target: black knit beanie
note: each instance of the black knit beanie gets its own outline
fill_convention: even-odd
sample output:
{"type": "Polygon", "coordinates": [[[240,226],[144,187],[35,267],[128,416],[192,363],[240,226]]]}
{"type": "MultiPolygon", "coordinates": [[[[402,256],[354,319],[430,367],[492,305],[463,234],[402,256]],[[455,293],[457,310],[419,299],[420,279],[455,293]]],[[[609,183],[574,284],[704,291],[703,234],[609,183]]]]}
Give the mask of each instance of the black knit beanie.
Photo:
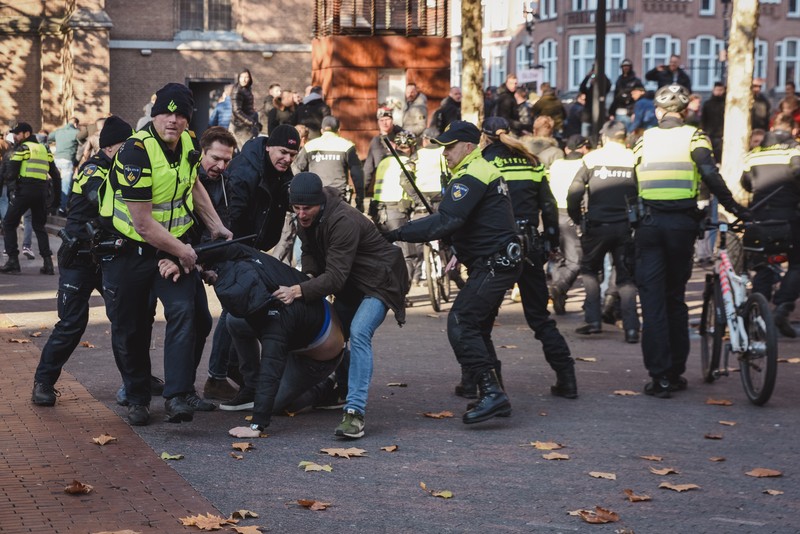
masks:
{"type": "Polygon", "coordinates": [[[177,113],[191,120],[194,105],[193,94],[185,85],[177,83],[168,83],[156,92],[156,100],[151,109],[151,118],[161,114],[177,113]]]}
{"type": "Polygon", "coordinates": [[[299,133],[295,127],[287,124],[281,124],[270,132],[266,144],[269,147],[282,147],[293,150],[300,150],[300,138],[299,133]]]}
{"type": "Polygon", "coordinates": [[[105,121],[104,125],[99,134],[99,147],[104,148],[119,143],[123,142],[133,134],[133,127],[118,116],[110,116],[105,121]]]}
{"type": "Polygon", "coordinates": [[[320,205],[325,203],[325,197],[321,179],[317,174],[309,172],[303,172],[294,176],[290,184],[289,195],[290,193],[290,204],[295,205],[307,206],[320,205]]]}

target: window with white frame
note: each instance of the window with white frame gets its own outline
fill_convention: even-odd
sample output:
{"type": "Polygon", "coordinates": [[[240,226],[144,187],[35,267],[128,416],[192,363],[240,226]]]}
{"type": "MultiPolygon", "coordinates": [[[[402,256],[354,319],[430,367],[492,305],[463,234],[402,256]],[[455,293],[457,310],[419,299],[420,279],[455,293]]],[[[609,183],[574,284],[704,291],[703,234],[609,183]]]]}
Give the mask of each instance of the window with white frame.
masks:
{"type": "Polygon", "coordinates": [[[519,73],[522,69],[530,69],[533,63],[533,59],[530,47],[524,44],[520,44],[522,45],[517,46],[515,52],[516,61],[515,62],[515,72],[519,73]]]}
{"type": "Polygon", "coordinates": [[[800,17],[800,0],[789,0],[788,4],[788,8],[787,17],[800,17]]]}
{"type": "Polygon", "coordinates": [[[507,48],[503,46],[496,47],[493,47],[492,51],[491,72],[490,78],[491,80],[491,85],[499,86],[506,82],[507,68],[507,48]]]}
{"type": "MultiPolygon", "coordinates": [[[[570,37],[569,47],[570,57],[570,64],[568,90],[572,91],[578,90],[581,82],[591,69],[595,59],[595,37],[591,35],[570,37]]],[[[612,81],[619,71],[619,65],[624,58],[625,48],[625,34],[608,34],[606,38],[606,58],[604,66],[606,74],[612,81]]]]}
{"type": "Polygon", "coordinates": [[[775,61],[778,73],[777,87],[782,87],[789,81],[793,81],[796,85],[800,85],[800,80],[798,75],[800,74],[800,39],[796,38],[787,38],[776,43],[776,54],[775,61]]]}
{"type": "Polygon", "coordinates": [[[557,87],[557,64],[558,60],[557,49],[557,42],[553,39],[546,39],[538,46],[538,61],[542,69],[541,81],[550,83],[552,87],[557,87]]]}
{"type": "Polygon", "coordinates": [[[231,0],[181,0],[179,4],[180,31],[195,31],[199,32],[210,31],[230,31],[234,30],[231,4],[231,0]]]}
{"type": "Polygon", "coordinates": [[[768,43],[764,40],[756,38],[754,54],[754,77],[759,78],[767,78],[768,43]]]}
{"type": "Polygon", "coordinates": [[[701,0],[700,3],[699,16],[713,16],[715,13],[715,8],[716,0],[701,0]]]}
{"type": "Polygon", "coordinates": [[[589,11],[596,10],[597,6],[597,0],[572,0],[572,11],[589,11]]]}
{"type": "Polygon", "coordinates": [[[688,41],[688,53],[689,75],[692,82],[692,89],[696,91],[709,91],[713,88],[714,82],[718,81],[721,74],[721,65],[719,59],[719,54],[724,46],[724,42],[716,37],[708,35],[702,35],[688,41]]]}
{"type": "Polygon", "coordinates": [[[490,31],[503,31],[507,29],[509,24],[509,7],[508,0],[482,0],[482,4],[484,16],[484,27],[490,31]]]}
{"type": "MultiPolygon", "coordinates": [[[[670,57],[672,54],[680,55],[680,40],[669,35],[661,34],[655,34],[643,40],[643,59],[644,67],[643,72],[646,72],[660,65],[668,65],[670,57]]],[[[650,89],[655,89],[657,84],[654,82],[646,82],[650,89]]]]}
{"type": "Polygon", "coordinates": [[[539,0],[539,16],[540,20],[544,20],[553,19],[557,17],[557,0],[539,0]]]}
{"type": "Polygon", "coordinates": [[[622,10],[627,9],[627,0],[612,0],[607,3],[607,10],[622,10]]]}

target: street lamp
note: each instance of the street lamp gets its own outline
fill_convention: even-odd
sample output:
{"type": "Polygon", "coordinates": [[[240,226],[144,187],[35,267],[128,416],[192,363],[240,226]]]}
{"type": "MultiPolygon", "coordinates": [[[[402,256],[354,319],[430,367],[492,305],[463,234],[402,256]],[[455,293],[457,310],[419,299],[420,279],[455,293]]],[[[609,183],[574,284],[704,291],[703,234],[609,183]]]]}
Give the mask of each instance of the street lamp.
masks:
{"type": "Polygon", "coordinates": [[[539,17],[539,2],[535,0],[527,3],[528,4],[523,4],[523,16],[525,23],[525,27],[527,32],[532,35],[534,30],[536,19],[540,18],[539,17]]]}

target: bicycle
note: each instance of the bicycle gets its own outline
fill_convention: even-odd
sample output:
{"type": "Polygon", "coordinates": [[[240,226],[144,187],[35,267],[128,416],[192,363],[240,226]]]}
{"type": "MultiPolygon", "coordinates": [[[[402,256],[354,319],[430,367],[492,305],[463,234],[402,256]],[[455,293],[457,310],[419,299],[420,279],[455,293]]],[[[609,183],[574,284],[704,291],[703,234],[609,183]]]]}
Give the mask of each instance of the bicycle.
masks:
{"type": "Polygon", "coordinates": [[[748,276],[746,271],[736,274],[727,250],[728,231],[741,231],[745,225],[735,222],[731,224],[720,222],[707,224],[718,229],[718,252],[713,273],[707,274],[703,294],[703,305],[699,331],[701,338],[701,359],[702,375],[705,382],[711,383],[721,376],[729,376],[729,358],[731,351],[737,355],[743,388],[751,403],[761,406],[768,401],[774,389],[777,372],[777,331],[767,299],[760,293],[747,294],[748,276]],[[722,367],[719,363],[724,352],[724,361],[722,367]],[[726,329],[730,336],[725,339],[726,329]]]}
{"type": "Polygon", "coordinates": [[[437,312],[441,312],[441,303],[449,302],[451,291],[451,277],[446,271],[450,256],[446,247],[441,247],[438,239],[430,242],[425,242],[423,253],[427,287],[430,301],[432,308],[437,312]]]}

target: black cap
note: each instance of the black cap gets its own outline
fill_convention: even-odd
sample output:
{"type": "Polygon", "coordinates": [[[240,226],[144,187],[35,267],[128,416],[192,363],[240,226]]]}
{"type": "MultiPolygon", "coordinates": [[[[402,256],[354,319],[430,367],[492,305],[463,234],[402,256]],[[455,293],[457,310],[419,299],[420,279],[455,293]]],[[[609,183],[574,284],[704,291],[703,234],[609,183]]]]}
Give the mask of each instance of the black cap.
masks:
{"type": "Polygon", "coordinates": [[[331,115],[324,117],[321,122],[321,129],[322,131],[326,130],[330,130],[337,133],[340,127],[340,124],[337,118],[331,115]]]}
{"type": "Polygon", "coordinates": [[[33,133],[33,130],[30,124],[25,122],[19,122],[9,133],[15,134],[27,132],[29,133],[33,133]]]}
{"type": "Polygon", "coordinates": [[[295,205],[308,206],[325,204],[325,197],[321,179],[317,174],[310,172],[303,172],[294,176],[290,184],[289,190],[290,204],[295,205]]]}
{"type": "Polygon", "coordinates": [[[566,148],[572,151],[574,151],[589,145],[588,139],[584,137],[579,134],[573,134],[567,139],[566,148]]]}
{"type": "Polygon", "coordinates": [[[156,100],[151,109],[151,117],[163,114],[177,113],[191,120],[194,106],[193,94],[185,85],[177,83],[168,83],[156,92],[156,100]]]}
{"type": "Polygon", "coordinates": [[[299,133],[295,127],[287,124],[281,124],[272,131],[270,133],[265,146],[272,147],[283,147],[292,150],[300,150],[300,137],[299,133]]]}
{"type": "Polygon", "coordinates": [[[482,125],[481,132],[490,136],[496,137],[499,135],[498,131],[503,129],[505,134],[510,132],[510,127],[508,121],[502,117],[495,116],[485,119],[482,125]]]}
{"type": "Polygon", "coordinates": [[[99,147],[103,148],[123,142],[133,134],[133,128],[128,123],[119,117],[115,116],[110,116],[105,121],[104,125],[99,134],[99,147]]]}
{"type": "Polygon", "coordinates": [[[446,146],[460,141],[472,143],[477,145],[480,141],[480,132],[474,124],[466,121],[453,121],[440,136],[431,141],[436,144],[446,146]]]}

